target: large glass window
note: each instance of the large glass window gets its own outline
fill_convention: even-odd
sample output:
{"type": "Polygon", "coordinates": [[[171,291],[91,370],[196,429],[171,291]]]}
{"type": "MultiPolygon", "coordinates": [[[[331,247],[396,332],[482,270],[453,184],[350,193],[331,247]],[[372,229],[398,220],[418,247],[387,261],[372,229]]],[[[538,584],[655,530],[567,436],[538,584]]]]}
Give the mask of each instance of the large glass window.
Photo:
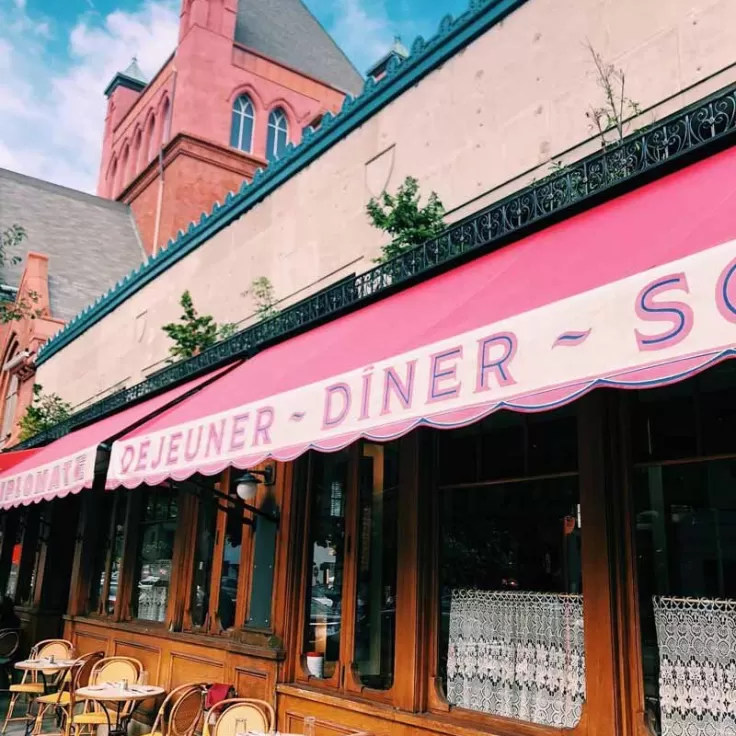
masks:
{"type": "Polygon", "coordinates": [[[5,594],[15,601],[18,588],[19,576],[20,572],[22,551],[24,535],[26,530],[28,514],[28,509],[24,508],[19,511],[17,524],[15,527],[15,538],[8,537],[6,541],[12,546],[11,558],[6,587],[5,594]]]}
{"type": "Polygon", "coordinates": [[[725,733],[736,731],[736,716],[732,708],[736,666],[736,411],[736,364],[726,363],[697,378],[669,388],[634,394],[632,432],[635,464],[633,483],[637,574],[646,715],[651,729],[658,734],[725,733]]]}
{"type": "Polygon", "coordinates": [[[358,506],[357,569],[357,592],[353,663],[362,683],[368,687],[381,690],[389,689],[393,683],[395,635],[397,566],[397,511],[399,470],[397,445],[364,444],[361,451],[358,506]]]}
{"type": "Polygon", "coordinates": [[[193,626],[200,627],[206,625],[209,609],[211,575],[215,549],[216,519],[217,506],[213,497],[206,497],[200,502],[197,526],[197,534],[195,548],[191,606],[191,622],[193,626]]]}
{"type": "Polygon", "coordinates": [[[133,592],[132,608],[134,617],[151,621],[164,622],[166,617],[175,536],[178,514],[178,502],[176,490],[171,488],[157,488],[143,490],[143,508],[138,529],[139,539],[136,560],[136,582],[133,592]]]}
{"type": "Polygon", "coordinates": [[[221,575],[219,583],[218,616],[221,628],[227,630],[233,627],[236,621],[237,596],[240,578],[241,559],[244,527],[242,518],[243,514],[241,507],[230,508],[226,514],[225,531],[223,543],[221,575]]]}
{"type": "Polygon", "coordinates": [[[362,443],[345,451],[325,455],[314,453],[309,458],[311,502],[307,543],[307,584],[304,650],[306,674],[316,680],[330,680],[332,685],[348,686],[335,680],[338,666],[352,662],[352,675],[362,687],[374,690],[388,690],[393,685],[395,656],[397,579],[397,518],[399,491],[399,443],[384,444],[362,443]]]}
{"type": "MultiPolygon", "coordinates": [[[[107,561],[110,553],[114,506],[118,494],[104,493],[98,501],[99,505],[94,508],[95,523],[94,527],[90,519],[86,520],[89,528],[93,528],[97,536],[92,552],[92,560],[90,570],[90,585],[87,611],[93,613],[101,613],[104,590],[107,574],[107,561]]],[[[92,513],[91,501],[88,510],[92,513]]]]}
{"type": "Polygon", "coordinates": [[[345,503],[349,477],[350,453],[345,451],[328,455],[313,454],[312,459],[312,501],[311,520],[308,549],[310,556],[309,561],[308,623],[305,635],[305,650],[307,655],[316,661],[311,672],[326,678],[333,677],[340,654],[341,622],[342,615],[345,541],[345,503]]]}
{"type": "Polygon", "coordinates": [[[286,148],[288,141],[288,121],[286,115],[282,109],[278,108],[270,113],[268,121],[267,142],[267,148],[266,155],[268,161],[273,161],[279,159],[283,154],[286,148]]]}
{"type": "Polygon", "coordinates": [[[577,426],[574,408],[541,415],[497,414],[467,429],[439,433],[439,612],[438,672],[451,706],[559,728],[577,725],[585,698],[582,579],[581,574],[581,522],[577,469],[577,426]]]}

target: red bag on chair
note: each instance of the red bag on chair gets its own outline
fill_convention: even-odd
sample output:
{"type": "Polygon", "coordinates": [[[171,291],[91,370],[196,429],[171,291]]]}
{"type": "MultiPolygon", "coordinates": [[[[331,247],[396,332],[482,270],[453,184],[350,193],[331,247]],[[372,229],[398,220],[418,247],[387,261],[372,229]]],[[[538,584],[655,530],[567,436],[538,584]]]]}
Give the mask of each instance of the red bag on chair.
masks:
{"type": "Polygon", "coordinates": [[[205,709],[208,710],[218,703],[235,695],[235,691],[232,685],[221,683],[215,683],[208,686],[205,702],[205,709]]]}

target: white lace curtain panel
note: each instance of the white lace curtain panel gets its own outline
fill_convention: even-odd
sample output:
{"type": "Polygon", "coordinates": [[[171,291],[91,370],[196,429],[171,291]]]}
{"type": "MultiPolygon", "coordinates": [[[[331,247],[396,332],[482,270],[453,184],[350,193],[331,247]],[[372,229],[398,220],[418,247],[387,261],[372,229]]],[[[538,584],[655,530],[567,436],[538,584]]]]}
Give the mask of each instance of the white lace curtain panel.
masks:
{"type": "Polygon", "coordinates": [[[734,736],[736,732],[736,601],[730,600],[653,597],[660,663],[659,688],[662,736],[687,736],[705,734],[709,736],[734,736]]]}
{"type": "Polygon", "coordinates": [[[449,643],[447,666],[447,697],[451,705],[548,726],[571,728],[579,722],[585,697],[585,664],[582,596],[503,591],[454,590],[451,599],[449,643]]]}

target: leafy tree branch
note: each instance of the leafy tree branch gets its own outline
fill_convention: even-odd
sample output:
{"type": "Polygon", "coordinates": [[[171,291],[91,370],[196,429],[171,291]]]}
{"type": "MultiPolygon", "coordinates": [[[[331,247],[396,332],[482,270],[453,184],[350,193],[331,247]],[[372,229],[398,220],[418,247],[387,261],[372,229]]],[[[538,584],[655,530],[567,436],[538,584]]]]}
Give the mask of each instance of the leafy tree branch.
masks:
{"type": "Polygon", "coordinates": [[[180,298],[180,305],[183,310],[180,321],[166,324],[161,328],[174,343],[169,349],[170,357],[169,362],[193,357],[213,345],[220,340],[230,336],[237,330],[236,325],[229,323],[218,325],[211,315],[200,315],[194,306],[190,292],[186,290],[180,298]]]}
{"type": "Polygon", "coordinates": [[[412,247],[423,243],[441,233],[445,228],[444,217],[445,209],[436,192],[430,192],[426,205],[420,206],[419,182],[414,177],[407,177],[394,196],[385,191],[379,198],[371,198],[366,207],[367,214],[374,227],[392,236],[391,243],[382,247],[382,255],[375,262],[383,263],[399,255],[412,247]]]}
{"type": "Polygon", "coordinates": [[[20,441],[25,441],[65,420],[70,416],[72,407],[55,393],[44,394],[39,384],[33,384],[33,399],[18,424],[20,431],[19,437],[20,441]]]}

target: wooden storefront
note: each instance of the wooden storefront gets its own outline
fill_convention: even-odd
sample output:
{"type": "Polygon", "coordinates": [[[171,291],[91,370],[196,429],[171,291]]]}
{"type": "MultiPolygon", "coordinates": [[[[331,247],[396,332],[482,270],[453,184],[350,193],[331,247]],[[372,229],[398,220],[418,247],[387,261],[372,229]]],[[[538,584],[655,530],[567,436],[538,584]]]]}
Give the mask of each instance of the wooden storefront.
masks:
{"type": "Polygon", "coordinates": [[[656,639],[652,642],[651,594],[733,596],[730,568],[736,556],[729,523],[731,503],[721,486],[736,468],[736,422],[730,409],[736,402],[735,371],[728,363],[673,387],[646,392],[598,391],[556,412],[533,414],[498,413],[468,428],[448,431],[419,430],[388,444],[357,443],[336,454],[313,453],[276,468],[274,486],[260,486],[254,505],[263,508],[267,498],[279,508],[277,542],[268,576],[255,564],[259,529],[272,522],[207,494],[209,489],[234,495],[234,477],[229,471],[216,480],[200,478],[196,484],[106,492],[101,488],[5,514],[1,560],[4,591],[20,593],[31,636],[63,630],[80,651],[133,656],[143,661],[151,680],[169,687],[191,680],[231,683],[241,696],[269,699],[277,708],[279,729],[298,733],[304,715],[317,715],[319,735],[341,734],[357,727],[381,734],[554,734],[562,729],[448,705],[448,625],[453,589],[479,590],[503,596],[508,592],[582,596],[584,625],[584,703],[571,732],[585,734],[649,735],[657,714],[656,639]],[[253,589],[271,590],[269,623],[252,626],[253,589]],[[699,534],[679,532],[681,549],[660,549],[688,513],[699,534]],[[305,657],[308,650],[324,653],[323,678],[310,676],[305,657]],[[697,552],[703,557],[700,572],[687,568],[697,552]],[[65,615],[45,601],[59,604],[68,592],[65,615]],[[670,515],[657,522],[654,501],[670,515]],[[717,549],[704,540],[710,533],[721,538],[717,549]]]}

